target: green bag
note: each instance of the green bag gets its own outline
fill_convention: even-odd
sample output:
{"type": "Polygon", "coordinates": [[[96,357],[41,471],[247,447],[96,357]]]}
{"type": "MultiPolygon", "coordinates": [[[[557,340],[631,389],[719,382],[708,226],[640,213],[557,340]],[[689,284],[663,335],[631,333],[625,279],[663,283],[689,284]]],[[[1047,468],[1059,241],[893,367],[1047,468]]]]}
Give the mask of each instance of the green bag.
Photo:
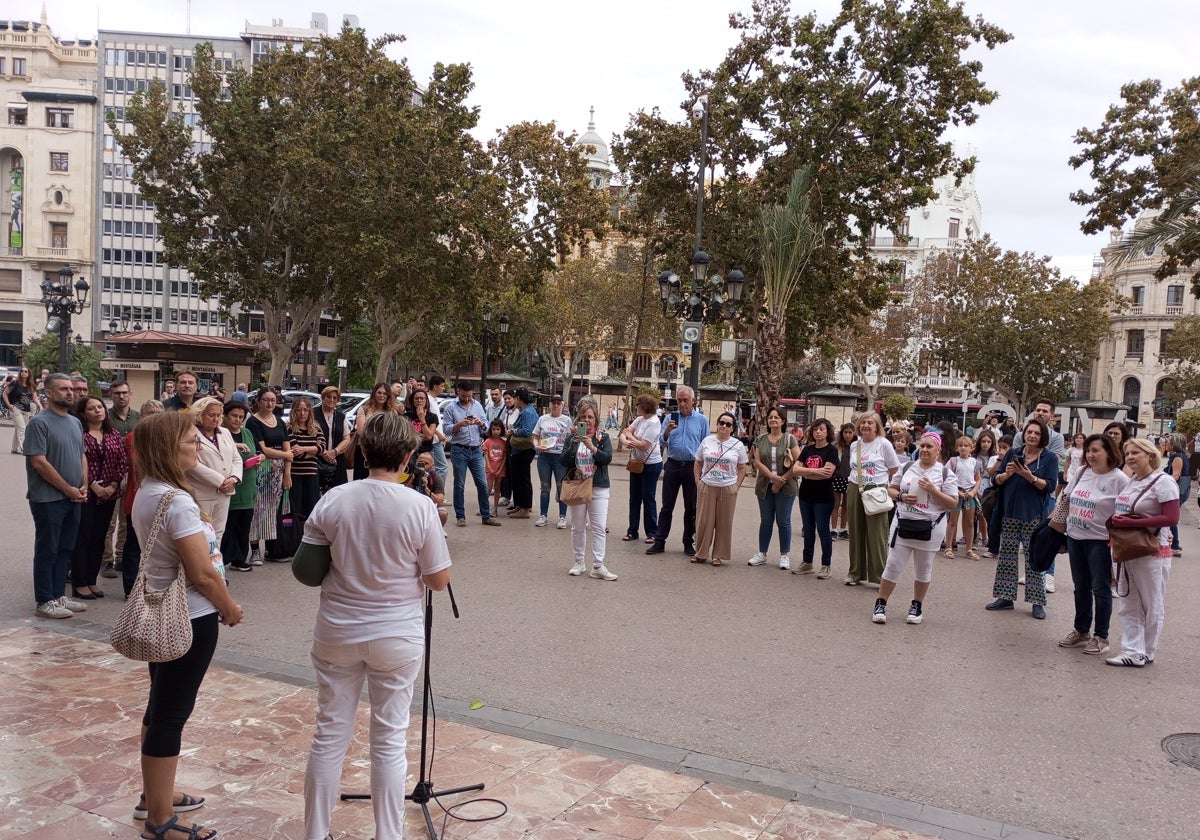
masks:
{"type": "Polygon", "coordinates": [[[319,587],[329,570],[332,558],[330,546],[320,546],[302,542],[292,558],[291,567],[293,575],[298,581],[304,585],[312,587],[319,587]]]}

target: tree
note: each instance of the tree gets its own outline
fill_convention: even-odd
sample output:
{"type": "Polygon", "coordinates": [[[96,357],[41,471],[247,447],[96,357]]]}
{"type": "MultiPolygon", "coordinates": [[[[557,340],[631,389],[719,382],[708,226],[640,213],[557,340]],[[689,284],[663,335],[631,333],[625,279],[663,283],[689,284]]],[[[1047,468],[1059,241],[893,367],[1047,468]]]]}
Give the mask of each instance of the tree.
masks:
{"type": "Polygon", "coordinates": [[[928,263],[922,280],[930,289],[929,315],[932,325],[933,351],[987,389],[994,389],[1015,406],[1018,416],[1023,416],[1027,402],[1038,395],[1058,400],[1071,395],[1074,372],[1088,368],[1095,356],[1097,344],[1108,332],[1109,314],[1120,305],[1112,285],[1097,279],[1080,288],[1071,278],[1063,278],[1047,257],[1001,250],[988,236],[968,242],[956,255],[947,254],[928,263]]]}
{"type": "MultiPolygon", "coordinates": [[[[794,172],[811,167],[813,187],[809,200],[814,227],[823,234],[786,313],[787,354],[792,358],[827,332],[839,330],[849,315],[874,310],[887,299],[886,275],[863,265],[871,261],[866,243],[877,224],[897,229],[908,209],[934,199],[933,182],[941,175],[970,172],[974,161],[958,159],[944,134],[949,125],[969,125],[995,96],[979,79],[981,63],[963,56],[976,43],[992,48],[1011,38],[1004,30],[965,14],[960,4],[941,0],[843,0],[839,12],[826,24],[813,14],[792,17],[788,0],[755,0],[750,15],[732,14],[729,24],[742,35],[717,68],[683,76],[687,110],[702,95],[709,96],[711,183],[706,189],[705,237],[719,272],[740,264],[749,281],[745,321],[754,324],[765,301],[752,230],[760,204],[783,204],[794,172]]],[[[640,205],[659,214],[666,229],[661,254],[684,265],[690,252],[698,148],[696,127],[686,122],[673,122],[656,110],[636,113],[612,148],[619,168],[640,205]]]]}
{"type": "MultiPolygon", "coordinates": [[[[32,338],[21,346],[19,353],[22,363],[32,371],[37,372],[46,369],[53,372],[58,370],[59,348],[59,338],[57,333],[47,333],[37,338],[32,338]]],[[[100,364],[103,355],[90,344],[69,342],[70,371],[78,370],[87,379],[94,393],[98,393],[94,384],[103,376],[100,364]]]]}
{"type": "Polygon", "coordinates": [[[1160,353],[1159,362],[1166,374],[1164,394],[1172,403],[1181,404],[1200,397],[1200,316],[1185,316],[1176,320],[1160,353]]]}
{"type": "Polygon", "coordinates": [[[1095,129],[1083,128],[1076,132],[1075,143],[1083,148],[1068,160],[1074,169],[1087,167],[1095,186],[1071,193],[1071,200],[1088,208],[1081,229],[1088,234],[1123,225],[1146,211],[1162,209],[1158,219],[1125,244],[1124,253],[1135,254],[1150,244],[1163,245],[1166,258],[1155,274],[1160,280],[1190,269],[1194,295],[1200,296],[1200,216],[1196,213],[1200,186],[1200,76],[1184,79],[1178,87],[1165,89],[1159,80],[1149,79],[1121,87],[1121,103],[1110,106],[1101,125],[1095,129]]]}
{"type": "Polygon", "coordinates": [[[890,394],[882,399],[882,409],[885,417],[895,421],[904,421],[913,414],[916,404],[914,398],[901,394],[890,394]]]}
{"type": "Polygon", "coordinates": [[[822,244],[822,232],[813,223],[810,207],[810,194],[813,190],[809,167],[804,167],[793,175],[784,205],[764,205],[759,212],[756,245],[762,271],[761,280],[762,309],[758,321],[756,400],[759,416],[763,416],[779,402],[785,363],[787,316],[792,300],[799,292],[812,252],[822,244]]]}
{"type": "Polygon", "coordinates": [[[1175,421],[1175,431],[1190,439],[1200,432],[1200,411],[1194,409],[1181,411],[1176,414],[1175,421]]]}

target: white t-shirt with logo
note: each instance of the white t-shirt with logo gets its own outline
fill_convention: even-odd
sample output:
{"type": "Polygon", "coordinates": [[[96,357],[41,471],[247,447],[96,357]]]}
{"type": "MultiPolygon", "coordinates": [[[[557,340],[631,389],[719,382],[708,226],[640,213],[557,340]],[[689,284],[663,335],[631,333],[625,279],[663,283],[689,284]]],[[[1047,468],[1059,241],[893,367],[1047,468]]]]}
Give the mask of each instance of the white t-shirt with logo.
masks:
{"type": "Polygon", "coordinates": [[[1106,521],[1115,511],[1118,496],[1126,489],[1130,482],[1129,478],[1121,469],[1111,469],[1103,474],[1098,474],[1090,469],[1084,469],[1077,477],[1070,490],[1066,535],[1074,540],[1107,540],[1109,536],[1106,521]]]}
{"type": "Polygon", "coordinates": [[[727,487],[736,485],[738,466],[749,462],[748,452],[740,440],[731,437],[723,442],[714,434],[704,438],[695,453],[696,460],[702,461],[701,480],[704,484],[714,487],[727,487]]]}
{"type": "Polygon", "coordinates": [[[886,486],[889,482],[889,470],[897,469],[904,463],[895,451],[893,443],[880,435],[868,443],[861,440],[855,441],[850,448],[850,472],[848,478],[850,483],[859,484],[859,467],[861,462],[863,486],[886,486]]]}
{"type": "Polygon", "coordinates": [[[541,438],[538,451],[556,454],[561,453],[564,442],[571,432],[574,425],[570,417],[564,414],[554,417],[549,414],[544,414],[538,420],[533,432],[534,436],[541,438]]]}
{"type": "Polygon", "coordinates": [[[952,497],[957,496],[957,479],[954,471],[937,462],[926,470],[917,461],[896,473],[891,480],[891,485],[898,488],[902,495],[916,495],[916,502],[912,504],[901,502],[898,506],[898,515],[906,519],[923,519],[934,521],[948,510],[930,493],[919,486],[920,479],[927,476],[939,491],[952,497]]]}

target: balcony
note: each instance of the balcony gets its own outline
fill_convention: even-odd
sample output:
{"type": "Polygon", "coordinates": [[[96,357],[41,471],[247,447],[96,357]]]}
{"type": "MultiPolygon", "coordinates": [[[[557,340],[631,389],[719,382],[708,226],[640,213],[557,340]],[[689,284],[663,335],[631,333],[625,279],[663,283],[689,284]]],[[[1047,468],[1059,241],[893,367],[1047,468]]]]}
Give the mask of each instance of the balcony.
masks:
{"type": "Polygon", "coordinates": [[[918,249],[920,241],[918,237],[869,237],[866,244],[869,248],[885,250],[888,249],[918,249]]]}
{"type": "Polygon", "coordinates": [[[82,253],[80,249],[73,248],[36,247],[37,257],[44,259],[67,261],[73,261],[77,262],[82,260],[82,253]]]}
{"type": "Polygon", "coordinates": [[[1179,316],[1183,315],[1184,311],[1183,305],[1169,304],[1164,308],[1167,316],[1179,316]]]}
{"type": "Polygon", "coordinates": [[[0,257],[19,257],[23,256],[23,248],[0,247],[0,257]]]}
{"type": "Polygon", "coordinates": [[[1125,355],[1125,361],[1128,362],[1140,364],[1144,362],[1144,353],[1142,352],[1127,351],[1125,355]]]}
{"type": "Polygon", "coordinates": [[[1144,314],[1144,306],[1141,304],[1133,304],[1128,307],[1124,314],[1135,316],[1140,316],[1144,314]]]}

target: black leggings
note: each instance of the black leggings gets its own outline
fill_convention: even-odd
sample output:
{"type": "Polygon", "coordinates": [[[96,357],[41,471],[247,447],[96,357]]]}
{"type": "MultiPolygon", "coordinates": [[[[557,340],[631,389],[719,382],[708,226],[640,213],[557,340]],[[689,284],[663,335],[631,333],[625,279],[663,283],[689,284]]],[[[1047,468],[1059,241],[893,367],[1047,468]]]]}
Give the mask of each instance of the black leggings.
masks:
{"type": "Polygon", "coordinates": [[[220,548],[225,564],[246,564],[249,554],[249,536],[254,514],[253,508],[229,510],[220,548]]]}
{"type": "Polygon", "coordinates": [[[184,656],[170,662],[149,664],[151,688],[142,723],[147,729],[142,745],[142,755],[153,757],[174,757],[179,755],[183,728],[194,708],[198,692],[216,647],[220,618],[215,612],[192,620],[193,638],[192,646],[184,656]]]}

